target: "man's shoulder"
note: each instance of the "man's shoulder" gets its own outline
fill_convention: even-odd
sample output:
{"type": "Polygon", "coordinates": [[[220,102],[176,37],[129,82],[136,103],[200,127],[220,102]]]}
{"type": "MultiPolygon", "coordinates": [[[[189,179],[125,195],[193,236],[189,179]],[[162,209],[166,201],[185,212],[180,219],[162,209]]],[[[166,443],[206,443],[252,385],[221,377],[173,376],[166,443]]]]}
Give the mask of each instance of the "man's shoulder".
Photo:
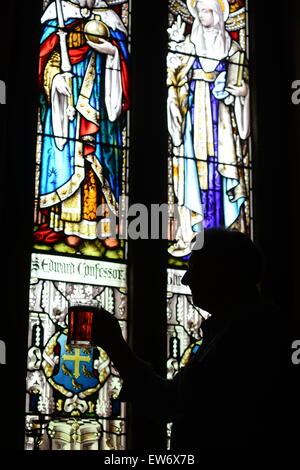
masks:
{"type": "MultiPolygon", "coordinates": [[[[80,12],[80,6],[76,4],[74,4],[64,0],[62,0],[62,7],[64,19],[66,21],[73,18],[78,18],[82,19],[80,12]]],[[[41,20],[42,24],[43,24],[48,21],[55,20],[57,19],[56,3],[54,1],[48,5],[43,14],[41,20]]]]}
{"type": "Polygon", "coordinates": [[[245,303],[234,305],[232,307],[232,320],[230,324],[232,328],[241,328],[239,329],[247,328],[247,329],[251,326],[259,328],[270,327],[270,325],[279,320],[280,316],[280,310],[279,306],[272,302],[263,300],[258,302],[252,303],[245,303]]]}
{"type": "MultiPolygon", "coordinates": [[[[243,351],[244,359],[248,353],[254,356],[265,348],[267,338],[271,337],[275,334],[279,333],[281,313],[279,308],[275,303],[262,301],[255,303],[246,303],[233,305],[228,310],[228,318],[231,319],[212,335],[211,340],[207,345],[211,358],[215,357],[222,362],[228,360],[229,355],[233,359],[238,360],[240,352],[243,351]]],[[[223,312],[225,316],[227,312],[223,312]]]]}

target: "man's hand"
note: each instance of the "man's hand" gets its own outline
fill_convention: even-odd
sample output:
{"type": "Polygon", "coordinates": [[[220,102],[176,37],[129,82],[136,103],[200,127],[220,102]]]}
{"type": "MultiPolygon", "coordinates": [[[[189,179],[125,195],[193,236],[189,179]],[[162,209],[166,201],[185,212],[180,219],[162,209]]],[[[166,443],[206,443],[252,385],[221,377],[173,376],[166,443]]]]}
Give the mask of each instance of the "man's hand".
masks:
{"type": "Polygon", "coordinates": [[[118,320],[114,317],[115,316],[101,307],[96,313],[94,319],[93,332],[93,339],[96,345],[104,349],[107,353],[124,380],[129,377],[136,363],[136,358],[135,356],[122,336],[122,332],[118,320]]]}
{"type": "Polygon", "coordinates": [[[52,84],[52,88],[56,91],[66,96],[71,96],[72,92],[67,82],[69,77],[73,75],[66,73],[62,74],[57,74],[54,78],[52,84]]]}
{"type": "Polygon", "coordinates": [[[224,89],[227,91],[232,95],[238,97],[238,96],[243,97],[247,96],[249,92],[249,87],[242,79],[241,86],[237,86],[232,84],[230,84],[224,89]]]}
{"type": "Polygon", "coordinates": [[[99,38],[100,43],[96,43],[89,41],[87,41],[87,44],[92,48],[98,52],[104,54],[114,56],[116,52],[116,47],[113,45],[108,41],[102,38],[99,38]]]}
{"type": "Polygon", "coordinates": [[[113,314],[109,312],[102,308],[100,308],[96,313],[94,317],[93,332],[94,330],[94,340],[98,346],[102,348],[110,355],[115,355],[122,346],[125,341],[123,338],[121,329],[118,321],[113,314]]]}

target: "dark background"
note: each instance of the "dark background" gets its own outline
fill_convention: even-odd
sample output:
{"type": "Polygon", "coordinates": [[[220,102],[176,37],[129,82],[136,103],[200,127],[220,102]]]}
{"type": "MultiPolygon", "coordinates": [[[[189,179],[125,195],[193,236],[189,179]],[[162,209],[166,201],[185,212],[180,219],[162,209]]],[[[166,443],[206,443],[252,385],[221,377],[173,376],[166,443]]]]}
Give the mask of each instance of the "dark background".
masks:
{"type": "MultiPolygon", "coordinates": [[[[250,13],[253,139],[255,238],[265,253],[267,268],[262,290],[265,296],[277,302],[282,309],[282,328],[288,328],[290,339],[300,339],[298,296],[299,238],[298,234],[299,204],[300,107],[291,103],[292,82],[300,78],[300,6],[298,0],[289,0],[279,7],[272,2],[250,0],[250,13]]],[[[0,388],[1,432],[0,449],[23,449],[27,331],[27,317],[33,201],[36,119],[37,101],[37,60],[40,32],[39,21],[42,2],[32,0],[6,3],[2,12],[0,37],[2,54],[0,79],[5,81],[7,86],[7,104],[0,106],[1,196],[1,263],[2,269],[0,338],[7,344],[7,365],[0,365],[0,388]]],[[[148,204],[166,201],[167,150],[165,67],[167,10],[165,1],[148,2],[133,0],[132,88],[133,110],[132,114],[131,201],[148,204]]],[[[165,373],[165,281],[166,245],[164,241],[136,241],[130,243],[130,342],[137,354],[154,364],[158,372],[165,373]]],[[[155,423],[142,421],[130,410],[129,446],[134,449],[163,449],[165,431],[155,423]]],[[[287,385],[287,395],[290,399],[289,415],[284,425],[295,424],[295,413],[298,406],[294,380],[287,385]]],[[[266,338],[272,350],[279,338],[266,338]]],[[[300,366],[294,366],[293,378],[300,372],[300,366]]]]}

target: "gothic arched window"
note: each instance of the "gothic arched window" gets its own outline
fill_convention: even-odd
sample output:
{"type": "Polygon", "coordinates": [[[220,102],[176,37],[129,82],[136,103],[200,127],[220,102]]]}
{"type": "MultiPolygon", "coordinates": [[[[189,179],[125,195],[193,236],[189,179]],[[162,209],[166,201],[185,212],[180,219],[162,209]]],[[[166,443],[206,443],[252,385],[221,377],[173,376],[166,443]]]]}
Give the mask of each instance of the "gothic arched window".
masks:
{"type": "MultiPolygon", "coordinates": [[[[99,348],[72,348],[68,343],[68,308],[73,301],[88,303],[96,300],[118,318],[126,338],[128,331],[128,267],[150,260],[152,252],[138,248],[130,261],[130,249],[135,241],[127,240],[121,211],[126,210],[132,187],[136,188],[134,201],[145,188],[147,202],[168,196],[168,238],[155,254],[158,258],[164,248],[166,257],[151,272],[148,285],[139,289],[138,280],[129,294],[141,302],[140,320],[135,313],[130,321],[149,326],[150,331],[157,318],[147,307],[145,299],[161,277],[153,278],[156,269],[165,272],[165,284],[160,286],[163,299],[167,290],[167,322],[163,304],[160,325],[165,324],[168,378],[172,377],[201,345],[201,321],[209,312],[200,312],[193,306],[188,290],[180,283],[188,262],[194,234],[208,227],[222,226],[252,234],[251,141],[250,135],[247,0],[169,0],[168,4],[156,7],[166,13],[165,30],[160,32],[159,39],[165,38],[165,45],[153,46],[161,55],[160,60],[151,55],[151,45],[137,45],[143,26],[137,21],[143,17],[136,2],[128,0],[43,0],[39,62],[39,99],[37,125],[34,209],[34,242],[32,251],[31,268],[26,414],[26,449],[87,449],[126,450],[126,407],[117,398],[123,382],[104,351],[99,348]],[[162,96],[165,113],[161,115],[156,102],[136,100],[131,107],[130,69],[134,86],[146,91],[147,96],[162,96]],[[142,166],[148,167],[149,180],[141,181],[142,166]],[[162,68],[156,71],[156,60],[167,64],[162,81],[162,68]],[[130,52],[135,46],[133,66],[129,67],[130,52]],[[139,67],[138,59],[142,58],[149,68],[139,67]],[[136,33],[131,44],[131,19],[136,33]]],[[[145,19],[145,41],[155,42],[159,20],[145,19]]],[[[162,369],[165,357],[159,357],[162,369]]]]}
{"type": "Polygon", "coordinates": [[[200,311],[193,306],[189,288],[181,284],[190,253],[192,240],[197,232],[207,228],[223,226],[252,235],[251,141],[250,132],[250,98],[248,60],[249,56],[248,31],[248,14],[247,1],[241,0],[169,0],[167,74],[168,97],[167,102],[167,113],[169,140],[168,187],[170,241],[168,249],[168,374],[169,379],[183,366],[201,345],[201,320],[207,317],[208,312],[200,311]]]}
{"type": "Polygon", "coordinates": [[[104,351],[99,348],[74,348],[68,344],[68,309],[72,301],[87,305],[95,300],[119,319],[125,338],[127,334],[127,244],[121,233],[119,211],[128,190],[129,125],[129,43],[130,2],[121,0],[85,2],[78,1],[44,0],[39,60],[39,102],[36,154],[36,176],[34,216],[34,240],[31,269],[29,337],[26,414],[26,448],[54,449],[125,449],[125,408],[118,399],[121,383],[120,377],[104,351]],[[113,226],[108,214],[112,214],[118,222],[113,226]]]}

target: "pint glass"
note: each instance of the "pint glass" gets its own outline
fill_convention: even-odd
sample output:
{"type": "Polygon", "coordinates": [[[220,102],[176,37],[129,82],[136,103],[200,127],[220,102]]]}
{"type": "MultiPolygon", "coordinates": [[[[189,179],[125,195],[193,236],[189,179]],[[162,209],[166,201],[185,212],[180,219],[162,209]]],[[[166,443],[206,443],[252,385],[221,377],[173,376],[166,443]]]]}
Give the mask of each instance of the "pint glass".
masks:
{"type": "Polygon", "coordinates": [[[78,299],[74,300],[71,300],[69,304],[68,315],[68,335],[67,344],[73,347],[84,348],[96,347],[96,346],[93,340],[93,328],[95,316],[101,306],[100,302],[94,299],[78,299]]]}

